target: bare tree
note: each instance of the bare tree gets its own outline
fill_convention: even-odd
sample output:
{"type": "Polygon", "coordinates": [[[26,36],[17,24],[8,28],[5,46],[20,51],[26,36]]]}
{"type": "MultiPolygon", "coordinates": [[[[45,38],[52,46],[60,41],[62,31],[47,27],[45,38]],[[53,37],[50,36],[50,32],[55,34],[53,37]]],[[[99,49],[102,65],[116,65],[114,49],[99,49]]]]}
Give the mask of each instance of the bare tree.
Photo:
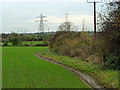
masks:
{"type": "Polygon", "coordinates": [[[76,28],[75,27],[71,22],[65,22],[61,24],[58,28],[59,31],[75,31],[76,28]]]}

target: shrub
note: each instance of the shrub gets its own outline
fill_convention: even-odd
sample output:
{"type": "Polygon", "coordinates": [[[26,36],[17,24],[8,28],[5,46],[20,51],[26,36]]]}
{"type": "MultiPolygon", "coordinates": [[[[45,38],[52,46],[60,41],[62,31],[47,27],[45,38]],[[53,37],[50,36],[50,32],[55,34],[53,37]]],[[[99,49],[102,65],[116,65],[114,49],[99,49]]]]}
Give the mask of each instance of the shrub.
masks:
{"type": "Polygon", "coordinates": [[[27,44],[23,45],[26,46],[30,46],[27,44]]]}
{"type": "Polygon", "coordinates": [[[34,46],[48,46],[48,44],[37,44],[34,46]]]}
{"type": "Polygon", "coordinates": [[[115,51],[107,57],[106,58],[107,60],[104,64],[102,68],[103,69],[108,69],[119,70],[120,68],[119,64],[120,62],[120,48],[116,48],[118,49],[115,49],[115,51]]]}
{"type": "Polygon", "coordinates": [[[19,37],[15,36],[16,37],[12,37],[11,40],[13,46],[18,46],[20,43],[21,42],[19,37]]]}
{"type": "Polygon", "coordinates": [[[4,46],[8,46],[8,42],[10,41],[6,40],[3,45],[4,46]]]}
{"type": "Polygon", "coordinates": [[[67,32],[63,31],[65,32],[61,31],[63,32],[57,32],[51,40],[50,45],[51,50],[59,54],[66,55],[68,56],[81,58],[81,59],[89,61],[89,62],[98,63],[98,62],[101,63],[103,62],[102,57],[104,51],[105,53],[105,50],[100,50],[102,49],[103,41],[100,39],[95,40],[93,36],[88,35],[88,33],[86,32],[80,32],[82,33],[78,32],[80,33],[76,32],[67,32]],[[92,59],[90,59],[90,58],[92,55],[92,59]],[[93,55],[95,56],[93,58],[92,54],[93,55]]]}

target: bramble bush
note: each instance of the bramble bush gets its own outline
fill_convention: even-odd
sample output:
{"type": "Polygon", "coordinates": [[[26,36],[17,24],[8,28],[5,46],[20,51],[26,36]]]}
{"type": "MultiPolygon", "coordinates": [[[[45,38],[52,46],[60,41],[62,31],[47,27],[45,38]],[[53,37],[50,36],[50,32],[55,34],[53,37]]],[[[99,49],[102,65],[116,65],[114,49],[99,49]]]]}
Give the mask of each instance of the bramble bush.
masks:
{"type": "Polygon", "coordinates": [[[94,36],[92,36],[88,35],[88,32],[72,32],[60,31],[62,32],[57,32],[51,40],[50,45],[51,50],[59,54],[65,55],[73,57],[79,58],[83,60],[85,60],[92,63],[103,63],[103,57],[102,59],[103,53],[104,51],[104,54],[106,50],[103,49],[102,51],[103,46],[104,42],[100,39],[95,40],[94,36]]]}
{"type": "Polygon", "coordinates": [[[109,48],[108,44],[104,38],[99,36],[98,34],[95,39],[94,36],[90,36],[87,32],[67,32],[61,31],[63,32],[56,32],[56,34],[51,38],[50,45],[50,50],[58,54],[64,55],[72,57],[79,58],[82,60],[84,60],[91,63],[98,64],[102,64],[102,69],[117,69],[119,68],[120,58],[120,48],[114,49],[116,50],[112,53],[109,52],[109,48]]]}

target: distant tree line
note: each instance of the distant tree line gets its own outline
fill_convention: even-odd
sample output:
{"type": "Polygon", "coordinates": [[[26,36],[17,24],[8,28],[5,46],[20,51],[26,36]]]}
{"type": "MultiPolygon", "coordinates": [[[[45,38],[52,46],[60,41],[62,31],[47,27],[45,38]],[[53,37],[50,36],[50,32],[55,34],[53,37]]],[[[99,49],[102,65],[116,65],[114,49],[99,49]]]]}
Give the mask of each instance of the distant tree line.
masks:
{"type": "Polygon", "coordinates": [[[2,36],[2,43],[4,43],[3,46],[7,46],[9,42],[11,42],[13,46],[17,46],[22,44],[22,42],[23,42],[27,41],[25,42],[30,41],[42,41],[47,44],[49,43],[49,37],[51,37],[51,34],[44,34],[42,35],[38,34],[34,34],[30,35],[26,34],[27,35],[14,33],[8,34],[3,34],[5,33],[1,34],[2,36]]]}

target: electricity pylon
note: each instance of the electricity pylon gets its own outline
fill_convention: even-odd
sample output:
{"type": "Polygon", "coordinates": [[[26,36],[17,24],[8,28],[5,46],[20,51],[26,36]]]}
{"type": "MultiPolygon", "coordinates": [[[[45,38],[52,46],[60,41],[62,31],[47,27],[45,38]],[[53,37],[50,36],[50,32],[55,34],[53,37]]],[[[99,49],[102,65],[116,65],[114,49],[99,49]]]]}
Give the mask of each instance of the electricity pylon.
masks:
{"type": "Polygon", "coordinates": [[[82,29],[84,32],[85,28],[85,22],[83,18],[83,25],[82,29]]]}
{"type": "Polygon", "coordinates": [[[41,33],[39,32],[43,33],[44,31],[44,22],[48,21],[43,19],[47,16],[43,16],[43,14],[42,14],[38,17],[36,18],[39,18],[39,21],[35,21],[35,22],[39,22],[39,26],[38,33],[41,33]]]}
{"type": "Polygon", "coordinates": [[[68,28],[69,23],[68,18],[68,13],[66,13],[65,16],[65,30],[68,31],[69,27],[68,28]]]}
{"type": "Polygon", "coordinates": [[[68,13],[66,13],[65,16],[65,22],[68,22],[68,13]]]}

